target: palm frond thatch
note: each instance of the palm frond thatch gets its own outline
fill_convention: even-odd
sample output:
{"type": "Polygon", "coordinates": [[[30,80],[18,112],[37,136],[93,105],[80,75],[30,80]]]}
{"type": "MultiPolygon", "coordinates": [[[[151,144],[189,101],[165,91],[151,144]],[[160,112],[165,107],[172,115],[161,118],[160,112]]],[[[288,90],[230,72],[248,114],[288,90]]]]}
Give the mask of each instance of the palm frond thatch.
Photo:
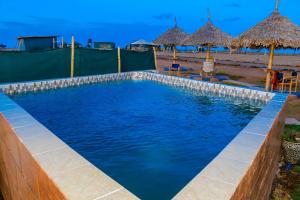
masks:
{"type": "Polygon", "coordinates": [[[213,24],[210,19],[209,19],[207,24],[205,25],[193,34],[186,39],[183,43],[188,46],[227,46],[231,43],[232,37],[215,26],[213,24]]]}
{"type": "Polygon", "coordinates": [[[180,28],[176,25],[173,28],[169,29],[155,40],[154,41],[155,44],[171,45],[172,46],[177,45],[181,45],[183,41],[187,38],[188,34],[186,33],[180,28]]]}
{"type": "Polygon", "coordinates": [[[287,17],[281,16],[279,12],[275,11],[267,18],[239,36],[232,42],[232,46],[239,47],[247,47],[251,48],[264,47],[270,47],[273,43],[276,48],[300,48],[300,30],[298,26],[290,21],[287,17]]]}

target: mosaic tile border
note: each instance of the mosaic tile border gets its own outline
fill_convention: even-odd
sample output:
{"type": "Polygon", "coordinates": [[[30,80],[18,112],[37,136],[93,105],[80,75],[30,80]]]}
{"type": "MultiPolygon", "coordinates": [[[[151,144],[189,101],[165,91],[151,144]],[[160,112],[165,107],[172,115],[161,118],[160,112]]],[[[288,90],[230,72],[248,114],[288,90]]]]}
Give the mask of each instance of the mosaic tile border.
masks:
{"type": "Polygon", "coordinates": [[[225,85],[221,84],[207,82],[194,80],[178,77],[166,75],[159,74],[150,72],[124,72],[126,73],[115,74],[111,74],[92,76],[81,77],[61,79],[27,82],[22,83],[6,84],[0,85],[0,92],[8,94],[21,93],[25,92],[46,90],[78,86],[82,85],[98,83],[121,80],[149,80],[178,87],[188,88],[202,92],[209,92],[215,95],[236,97],[244,99],[248,99],[259,100],[267,102],[274,96],[274,93],[267,92],[256,90],[225,85]]]}

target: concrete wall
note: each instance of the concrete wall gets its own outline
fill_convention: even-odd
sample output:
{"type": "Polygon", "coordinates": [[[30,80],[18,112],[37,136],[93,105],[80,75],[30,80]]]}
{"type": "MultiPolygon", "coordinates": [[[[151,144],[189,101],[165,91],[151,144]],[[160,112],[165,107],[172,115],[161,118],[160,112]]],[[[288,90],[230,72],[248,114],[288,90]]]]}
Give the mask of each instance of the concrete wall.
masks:
{"type": "Polygon", "coordinates": [[[15,200],[28,199],[32,200],[43,199],[47,200],[66,199],[62,193],[53,182],[42,169],[18,138],[15,133],[2,114],[0,112],[0,173],[0,186],[3,196],[5,200],[15,200]]]}
{"type": "Polygon", "coordinates": [[[283,131],[285,123],[285,108],[287,103],[285,103],[282,109],[279,113],[274,122],[264,142],[252,164],[248,170],[246,174],[240,183],[231,199],[232,200],[249,199],[253,200],[268,199],[272,188],[272,184],[278,169],[278,164],[280,159],[281,139],[281,135],[283,131]]]}

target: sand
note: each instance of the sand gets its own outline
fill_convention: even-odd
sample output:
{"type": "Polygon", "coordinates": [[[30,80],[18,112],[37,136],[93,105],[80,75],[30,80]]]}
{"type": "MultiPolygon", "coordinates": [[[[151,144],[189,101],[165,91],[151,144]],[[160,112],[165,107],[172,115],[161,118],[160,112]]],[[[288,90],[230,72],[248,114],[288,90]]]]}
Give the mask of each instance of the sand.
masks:
{"type": "MultiPolygon", "coordinates": [[[[266,74],[265,69],[268,62],[268,55],[247,54],[231,54],[233,55],[222,53],[213,53],[212,55],[216,60],[216,67],[218,73],[227,74],[233,77],[234,80],[236,80],[253,84],[262,85],[264,84],[266,74]]],[[[178,53],[178,61],[181,65],[195,70],[199,70],[205,57],[205,53],[178,53]]],[[[280,69],[291,69],[300,70],[300,55],[296,56],[291,55],[291,56],[284,55],[282,56],[275,56],[274,61],[274,67],[280,69]]],[[[172,64],[172,52],[157,52],[158,64],[159,67],[168,66],[172,64]]]]}
{"type": "MultiPolygon", "coordinates": [[[[233,65],[237,65],[253,67],[257,66],[258,67],[264,67],[267,65],[269,57],[268,55],[254,54],[231,54],[231,55],[227,53],[212,53],[212,56],[215,58],[217,62],[224,63],[228,63],[233,65]]],[[[275,55],[274,57],[274,61],[273,63],[274,67],[283,68],[293,68],[297,69],[297,67],[300,71],[300,55],[275,55]]],[[[190,61],[194,59],[198,60],[202,58],[203,60],[205,57],[205,53],[177,53],[178,57],[182,59],[189,59],[190,61]]],[[[167,57],[172,57],[172,53],[170,52],[158,52],[157,55],[162,58],[167,57]]]]}

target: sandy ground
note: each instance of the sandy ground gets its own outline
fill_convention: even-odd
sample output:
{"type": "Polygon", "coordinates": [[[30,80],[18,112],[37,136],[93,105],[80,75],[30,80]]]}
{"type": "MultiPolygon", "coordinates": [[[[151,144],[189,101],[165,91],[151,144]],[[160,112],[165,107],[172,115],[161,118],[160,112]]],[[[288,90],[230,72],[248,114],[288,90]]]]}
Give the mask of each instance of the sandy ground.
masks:
{"type": "MultiPolygon", "coordinates": [[[[241,71],[241,67],[233,66],[228,66],[217,64],[216,68],[218,73],[233,75],[239,78],[235,80],[238,80],[244,82],[256,84],[262,84],[265,78],[265,73],[262,69],[256,68],[243,68],[241,71]]],[[[179,63],[183,66],[197,70],[194,72],[200,72],[200,68],[202,65],[202,63],[189,62],[185,61],[181,61],[177,63],[179,63]]],[[[172,64],[172,60],[158,59],[158,67],[169,66],[172,64]]]]}
{"type": "MultiPolygon", "coordinates": [[[[216,60],[216,67],[218,73],[227,74],[233,76],[233,79],[240,81],[259,85],[263,85],[265,80],[266,72],[264,71],[268,62],[268,55],[259,55],[231,54],[233,55],[222,53],[213,53],[212,55],[216,60]]],[[[205,57],[205,53],[178,53],[178,62],[183,66],[197,70],[199,70],[205,57]]],[[[300,55],[294,56],[274,56],[274,68],[283,69],[294,69],[300,72],[300,55]]],[[[157,56],[158,60],[158,67],[166,66],[170,66],[172,63],[172,52],[158,52],[157,56]]]]}
{"type": "MultiPolygon", "coordinates": [[[[212,53],[212,55],[216,60],[218,62],[232,64],[232,65],[251,66],[264,67],[267,65],[269,57],[268,55],[254,54],[240,54],[218,53],[212,53]]],[[[276,69],[276,67],[283,68],[296,68],[300,69],[300,55],[275,55],[274,58],[273,64],[276,69]]],[[[193,59],[197,58],[204,59],[206,55],[205,53],[177,53],[178,57],[184,59],[193,59]]],[[[170,52],[159,52],[157,53],[158,57],[172,57],[172,53],[170,52]]]]}
{"type": "MultiPolygon", "coordinates": [[[[211,55],[217,60],[217,73],[226,74],[232,79],[239,81],[253,84],[263,86],[265,82],[266,73],[265,71],[265,67],[268,61],[268,55],[231,55],[219,53],[211,55]],[[254,63],[262,63],[258,65],[254,63]]],[[[194,69],[196,74],[200,70],[203,60],[205,57],[205,53],[178,53],[178,63],[186,67],[194,69]]],[[[274,61],[274,65],[280,69],[291,68],[300,71],[300,55],[296,56],[275,56],[274,61]]],[[[290,101],[287,110],[287,117],[296,118],[294,119],[300,120],[300,98],[290,101]]],[[[166,66],[170,66],[172,63],[172,53],[166,52],[158,52],[157,63],[159,68],[166,66]]]]}
{"type": "Polygon", "coordinates": [[[296,120],[300,121],[300,100],[299,98],[294,100],[293,100],[288,103],[287,112],[286,110],[287,117],[291,118],[295,118],[296,120]]]}

